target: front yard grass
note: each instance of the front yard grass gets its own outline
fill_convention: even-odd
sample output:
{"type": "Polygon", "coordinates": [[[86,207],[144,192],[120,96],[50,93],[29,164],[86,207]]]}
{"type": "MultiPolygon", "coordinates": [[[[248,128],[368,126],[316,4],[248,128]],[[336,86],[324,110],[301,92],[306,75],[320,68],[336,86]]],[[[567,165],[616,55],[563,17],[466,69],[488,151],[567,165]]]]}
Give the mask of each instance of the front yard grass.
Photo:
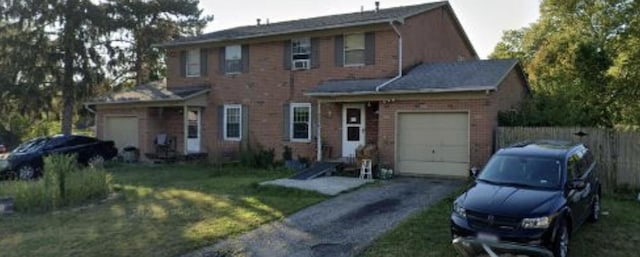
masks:
{"type": "MultiPolygon", "coordinates": [[[[400,225],[377,240],[361,254],[361,257],[379,257],[390,256],[399,257],[403,256],[446,257],[459,257],[451,245],[449,223],[449,217],[454,196],[452,195],[426,210],[406,220],[400,225]]],[[[610,214],[601,216],[601,220],[596,223],[586,223],[576,232],[575,237],[571,239],[571,249],[570,256],[577,257],[601,256],[614,257],[628,257],[637,256],[640,251],[640,204],[628,197],[626,199],[618,196],[603,198],[603,211],[610,214]]]]}
{"type": "Polygon", "coordinates": [[[290,175],[287,171],[252,170],[245,168],[227,168],[219,169],[198,165],[143,166],[122,165],[108,170],[113,174],[115,191],[121,196],[115,199],[86,208],[68,209],[55,213],[37,214],[14,214],[0,218],[0,256],[175,256],[214,243],[218,240],[247,231],[267,222],[282,218],[302,208],[327,198],[315,193],[291,189],[258,186],[259,182],[290,175]]]}

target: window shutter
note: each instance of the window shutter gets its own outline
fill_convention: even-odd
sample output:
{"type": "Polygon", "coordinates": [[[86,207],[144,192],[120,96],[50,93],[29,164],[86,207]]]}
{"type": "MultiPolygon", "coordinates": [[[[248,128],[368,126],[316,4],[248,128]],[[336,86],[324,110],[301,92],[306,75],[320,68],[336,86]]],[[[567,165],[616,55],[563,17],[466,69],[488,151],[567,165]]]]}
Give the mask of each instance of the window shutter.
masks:
{"type": "Polygon", "coordinates": [[[368,32],[366,33],[365,34],[365,65],[371,65],[375,64],[375,33],[373,32],[368,32]]]}
{"type": "Polygon", "coordinates": [[[225,58],[226,52],[225,53],[226,48],[224,47],[220,47],[219,50],[219,73],[221,74],[225,74],[226,72],[226,56],[225,58]]]}
{"type": "Polygon", "coordinates": [[[179,64],[180,72],[180,76],[182,77],[186,77],[186,64],[187,52],[185,51],[180,51],[180,66],[179,64]]]}
{"type": "Polygon", "coordinates": [[[206,77],[207,76],[208,68],[208,49],[206,48],[202,48],[200,51],[200,74],[202,77],[206,77]]]}
{"type": "Polygon", "coordinates": [[[320,59],[319,50],[319,39],[315,38],[311,38],[310,40],[311,46],[311,54],[310,56],[311,68],[318,68],[319,66],[319,57],[320,59]]]}
{"type": "Polygon", "coordinates": [[[224,138],[224,107],[225,106],[221,105],[217,107],[218,123],[218,138],[219,140],[223,140],[224,138]]]}
{"type": "Polygon", "coordinates": [[[283,141],[290,141],[290,107],[289,103],[284,103],[283,106],[283,137],[283,141]]]}
{"type": "Polygon", "coordinates": [[[315,142],[317,134],[318,122],[319,122],[317,118],[318,116],[318,112],[317,103],[314,107],[314,103],[311,103],[310,108],[310,118],[309,123],[310,121],[310,137],[313,143],[314,142],[315,142]]]}
{"type": "Polygon", "coordinates": [[[249,109],[247,105],[242,105],[241,108],[241,136],[240,134],[241,140],[241,145],[242,149],[247,150],[249,147],[249,123],[248,125],[249,119],[249,109]]]}
{"type": "Polygon", "coordinates": [[[250,58],[249,53],[249,45],[242,45],[241,53],[242,71],[244,73],[248,73],[249,71],[249,62],[250,58]]]}
{"type": "Polygon", "coordinates": [[[283,66],[285,70],[291,70],[292,60],[291,41],[292,40],[285,40],[283,44],[283,66]]]}
{"type": "Polygon", "coordinates": [[[344,39],[342,35],[340,35],[335,37],[335,65],[339,67],[345,66],[344,65],[344,39]]]}

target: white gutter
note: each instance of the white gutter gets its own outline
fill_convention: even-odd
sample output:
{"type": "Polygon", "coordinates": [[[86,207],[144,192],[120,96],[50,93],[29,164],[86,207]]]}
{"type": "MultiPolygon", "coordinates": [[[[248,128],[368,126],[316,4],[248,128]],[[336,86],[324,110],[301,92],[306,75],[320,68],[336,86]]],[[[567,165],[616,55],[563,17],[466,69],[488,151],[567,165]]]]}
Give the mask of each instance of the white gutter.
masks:
{"type": "Polygon", "coordinates": [[[398,79],[402,77],[403,59],[403,48],[402,46],[403,42],[401,33],[393,23],[395,21],[391,20],[393,21],[389,21],[390,26],[391,26],[398,37],[398,72],[397,76],[383,83],[375,88],[375,91],[378,92],[384,87],[398,79]]]}
{"type": "Polygon", "coordinates": [[[95,115],[96,113],[96,111],[90,108],[88,103],[84,103],[86,104],[83,104],[84,108],[91,113],[95,115]]]}

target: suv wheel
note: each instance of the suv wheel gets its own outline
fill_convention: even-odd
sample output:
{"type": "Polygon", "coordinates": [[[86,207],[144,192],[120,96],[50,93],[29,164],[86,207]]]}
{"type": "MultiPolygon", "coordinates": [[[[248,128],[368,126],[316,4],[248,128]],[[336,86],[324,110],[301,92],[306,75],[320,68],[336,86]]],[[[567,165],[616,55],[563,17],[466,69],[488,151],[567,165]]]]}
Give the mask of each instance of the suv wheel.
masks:
{"type": "Polygon", "coordinates": [[[599,216],[601,208],[601,204],[600,195],[596,193],[593,200],[591,207],[591,212],[589,217],[589,221],[592,222],[596,222],[599,220],[599,216]]]}
{"type": "Polygon", "coordinates": [[[35,178],[36,172],[35,168],[29,165],[24,165],[19,168],[17,174],[19,179],[22,180],[27,180],[35,178]]]}
{"type": "Polygon", "coordinates": [[[567,226],[564,220],[560,224],[557,229],[556,236],[553,246],[553,251],[554,257],[568,257],[569,247],[569,234],[567,226]]]}
{"type": "Polygon", "coordinates": [[[99,154],[96,154],[90,158],[89,159],[87,162],[88,165],[94,167],[98,167],[103,165],[105,161],[104,157],[103,156],[99,154]]]}

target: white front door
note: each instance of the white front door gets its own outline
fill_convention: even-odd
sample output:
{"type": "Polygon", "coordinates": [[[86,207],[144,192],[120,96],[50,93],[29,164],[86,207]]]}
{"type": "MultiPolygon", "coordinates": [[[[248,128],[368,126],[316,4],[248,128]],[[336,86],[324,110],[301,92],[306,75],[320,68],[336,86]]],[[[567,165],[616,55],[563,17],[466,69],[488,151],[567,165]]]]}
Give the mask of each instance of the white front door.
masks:
{"type": "Polygon", "coordinates": [[[365,108],[364,104],[351,104],[343,106],[342,139],[342,157],[355,157],[355,151],[359,145],[365,145],[365,108]]]}
{"type": "Polygon", "coordinates": [[[187,153],[199,153],[201,145],[201,111],[198,109],[188,109],[187,126],[187,153]]]}

